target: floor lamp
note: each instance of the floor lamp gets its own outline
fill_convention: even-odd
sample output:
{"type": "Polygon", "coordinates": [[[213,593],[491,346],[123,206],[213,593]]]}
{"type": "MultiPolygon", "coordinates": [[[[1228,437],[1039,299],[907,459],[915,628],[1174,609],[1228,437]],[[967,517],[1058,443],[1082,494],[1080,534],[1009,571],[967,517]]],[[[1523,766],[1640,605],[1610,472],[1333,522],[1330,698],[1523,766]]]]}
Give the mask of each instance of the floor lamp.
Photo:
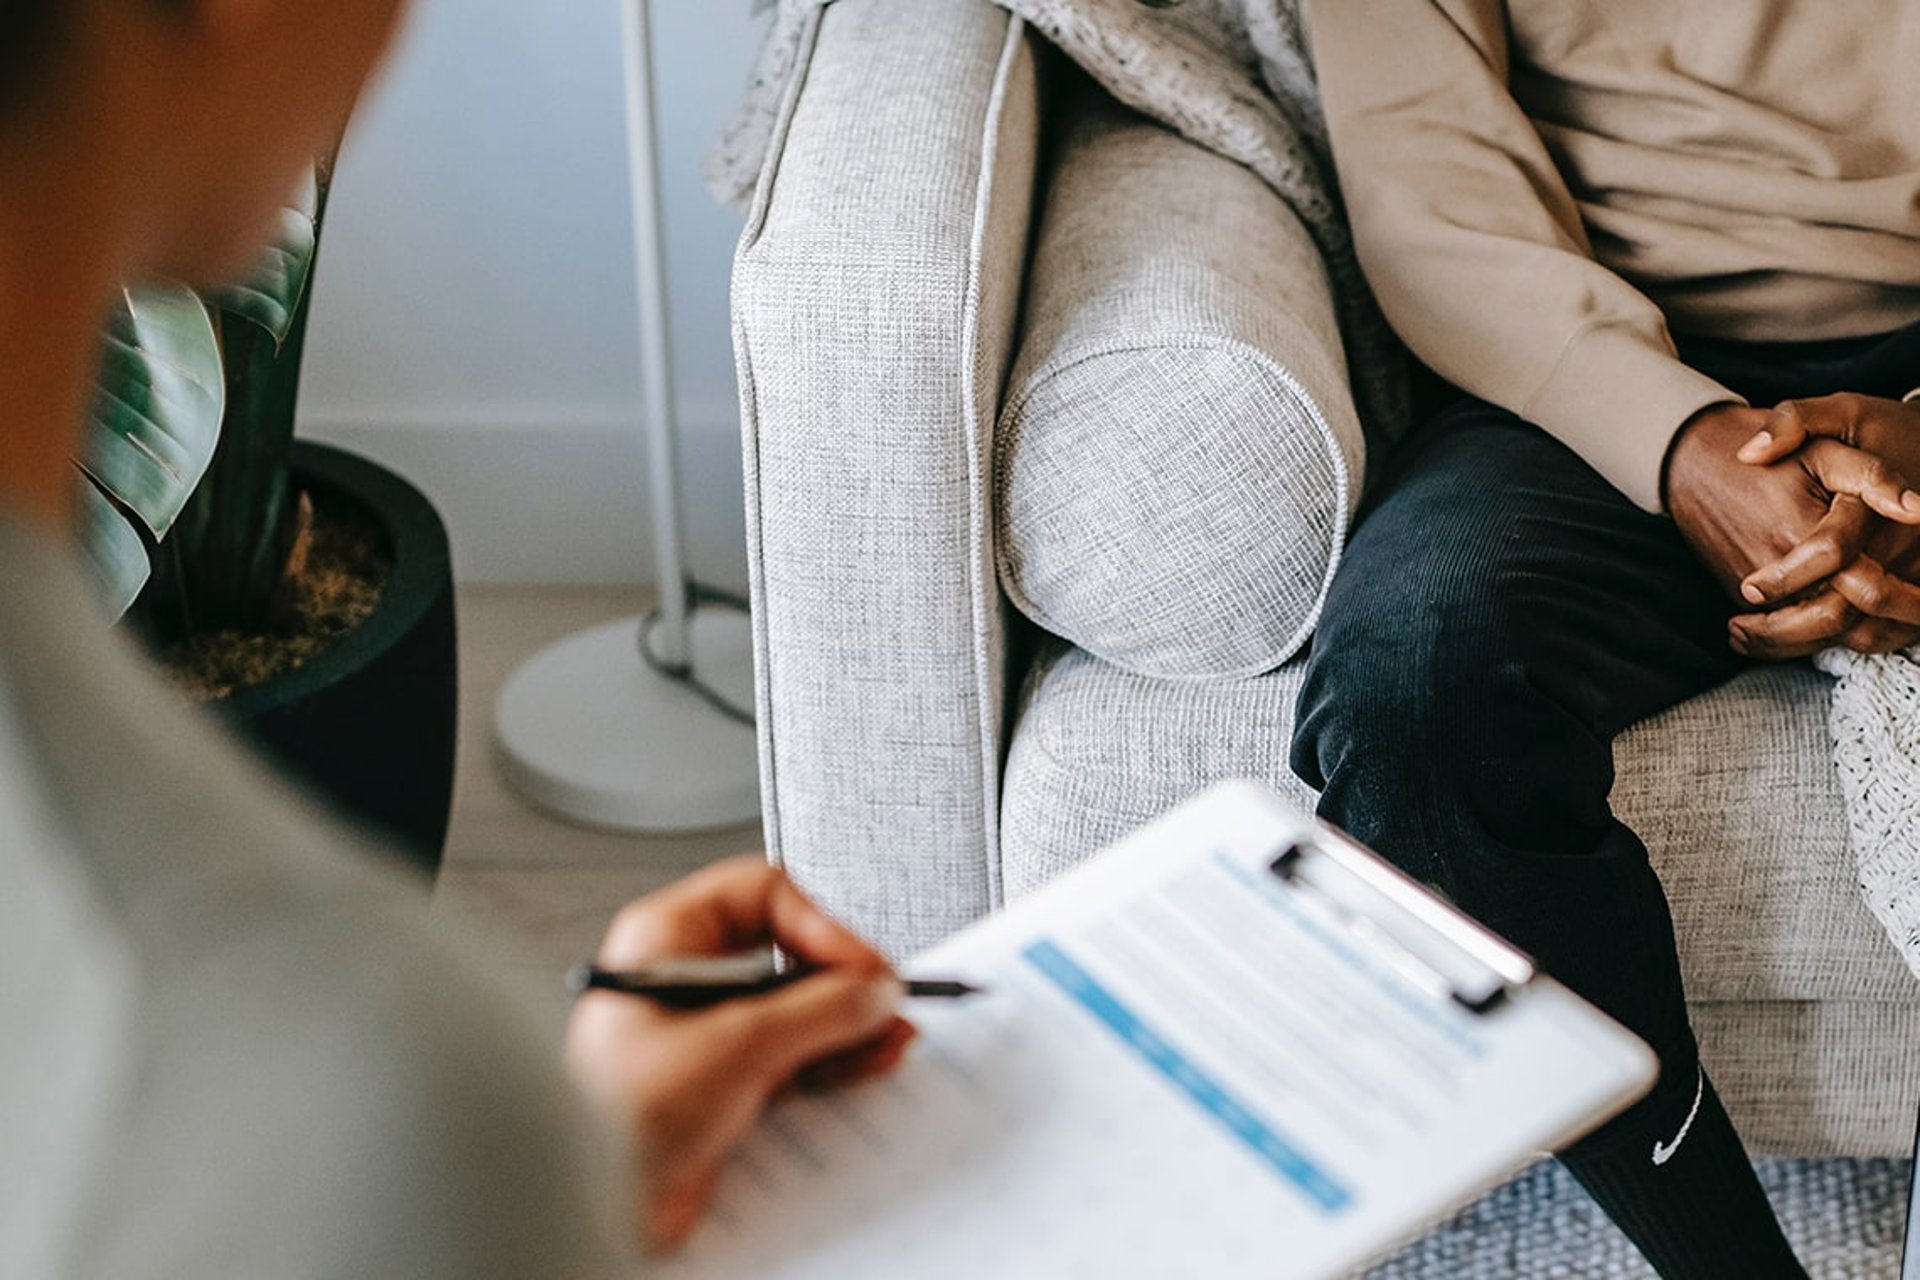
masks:
{"type": "Polygon", "coordinates": [[[500,765],[509,785],[537,806],[569,821],[616,830],[672,832],[745,824],[759,814],[749,624],[743,601],[693,584],[686,570],[678,488],[677,436],[670,356],[649,0],[621,0],[646,449],[659,600],[655,613],[594,627],[553,644],[522,665],[505,684],[495,708],[495,738],[500,765]]]}

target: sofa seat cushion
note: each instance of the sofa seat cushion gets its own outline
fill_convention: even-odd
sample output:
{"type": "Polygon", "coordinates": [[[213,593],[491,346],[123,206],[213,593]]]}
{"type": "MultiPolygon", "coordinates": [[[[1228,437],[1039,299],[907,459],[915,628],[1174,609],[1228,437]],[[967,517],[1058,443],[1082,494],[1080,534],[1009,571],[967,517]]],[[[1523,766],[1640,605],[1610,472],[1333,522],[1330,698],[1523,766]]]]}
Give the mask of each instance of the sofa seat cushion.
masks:
{"type": "Polygon", "coordinates": [[[995,440],[995,550],[1007,598],[1037,624],[1124,669],[1165,677],[1232,678],[1272,670],[1305,643],[1338,560],[1363,469],[1363,441],[1347,385],[1329,288],[1317,253],[1299,219],[1252,173],[1134,115],[1085,85],[1068,93],[1028,275],[1022,338],[995,440]]]}
{"type": "MultiPolygon", "coordinates": [[[[1630,731],[1619,743],[1615,811],[1646,840],[1671,902],[1690,998],[1696,1001],[1831,1000],[1920,1004],[1920,991],[1858,896],[1825,725],[1829,680],[1804,666],[1759,669],[1630,731]]],[[[1009,899],[1027,891],[1207,784],[1230,776],[1262,779],[1307,806],[1314,798],[1287,768],[1288,746],[1302,665],[1296,662],[1258,679],[1200,684],[1149,679],[1062,646],[1036,662],[1024,694],[1005,778],[1002,832],[1003,880],[1009,899]]]]}
{"type": "Polygon", "coordinates": [[[1911,1049],[1920,1039],[1920,1004],[1839,1000],[1695,1002],[1689,1006],[1701,1053],[1737,1127],[1753,1154],[1912,1158],[1914,1113],[1920,1102],[1920,1058],[1911,1049]]]}
{"type": "MultiPolygon", "coordinates": [[[[1914,1108],[1920,1104],[1920,1059],[1910,1051],[1920,1020],[1920,990],[1857,896],[1845,841],[1839,788],[1829,760],[1825,723],[1828,681],[1804,666],[1757,670],[1627,733],[1619,743],[1615,810],[1646,838],[1672,905],[1692,1014],[1703,1056],[1736,1123],[1753,1152],[1810,1156],[1894,1156],[1910,1151],[1914,1108]]],[[[1301,664],[1253,679],[1205,684],[1156,680],[1125,672],[1082,651],[1059,647],[1036,661],[1022,696],[1003,790],[1002,871],[1008,897],[1017,897],[1210,782],[1234,776],[1264,779],[1305,806],[1314,799],[1285,763],[1301,664]]]]}

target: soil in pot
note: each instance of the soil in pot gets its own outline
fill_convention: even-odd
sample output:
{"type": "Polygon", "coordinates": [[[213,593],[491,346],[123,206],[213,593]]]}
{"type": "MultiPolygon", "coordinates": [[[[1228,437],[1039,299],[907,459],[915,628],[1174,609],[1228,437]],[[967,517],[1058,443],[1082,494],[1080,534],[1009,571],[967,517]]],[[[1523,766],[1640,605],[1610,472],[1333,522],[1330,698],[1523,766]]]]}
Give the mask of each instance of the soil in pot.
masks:
{"type": "Polygon", "coordinates": [[[376,610],[392,569],[392,553],[382,529],[371,516],[351,503],[303,494],[303,510],[312,512],[296,543],[275,609],[272,629],[261,634],[228,629],[191,636],[166,648],[160,660],[171,681],[197,702],[214,702],[301,668],[363,624],[376,610]]]}

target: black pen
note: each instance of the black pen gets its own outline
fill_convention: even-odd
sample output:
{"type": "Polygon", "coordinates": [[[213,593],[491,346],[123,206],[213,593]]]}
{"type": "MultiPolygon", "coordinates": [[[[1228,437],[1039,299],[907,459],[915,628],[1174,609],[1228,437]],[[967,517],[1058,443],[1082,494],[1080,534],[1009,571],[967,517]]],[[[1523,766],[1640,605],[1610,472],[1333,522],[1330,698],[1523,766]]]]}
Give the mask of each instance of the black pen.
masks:
{"type": "MultiPolygon", "coordinates": [[[[801,967],[778,972],[762,957],[680,958],[633,971],[612,971],[589,964],[576,965],[566,976],[566,986],[576,996],[595,989],[646,998],[672,1009],[685,1010],[705,1008],[727,1000],[769,993],[813,975],[817,970],[801,967]]],[[[961,981],[946,979],[910,979],[901,981],[906,997],[952,999],[984,993],[982,989],[961,981]]]]}

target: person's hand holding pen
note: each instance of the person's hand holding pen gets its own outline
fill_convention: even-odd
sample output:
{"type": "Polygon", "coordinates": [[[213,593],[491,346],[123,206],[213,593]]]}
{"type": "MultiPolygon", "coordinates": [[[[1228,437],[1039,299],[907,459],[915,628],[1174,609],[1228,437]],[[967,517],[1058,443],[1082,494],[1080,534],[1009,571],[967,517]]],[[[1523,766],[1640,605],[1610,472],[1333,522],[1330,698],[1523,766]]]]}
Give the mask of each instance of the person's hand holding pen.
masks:
{"type": "Polygon", "coordinates": [[[605,970],[638,970],[676,957],[728,955],[776,945],[815,972],[780,989],[687,1012],[612,992],[587,991],[577,1003],[567,1033],[567,1063],[578,1084],[627,1134],[637,1167],[636,1210],[640,1234],[650,1248],[672,1247],[690,1234],[708,1207],[720,1168],[772,1099],[795,1083],[830,1088],[885,1073],[898,1064],[915,1032],[898,1013],[904,990],[879,953],[818,909],[783,874],[750,856],[721,864],[624,908],[613,922],[597,960],[605,970]]]}

